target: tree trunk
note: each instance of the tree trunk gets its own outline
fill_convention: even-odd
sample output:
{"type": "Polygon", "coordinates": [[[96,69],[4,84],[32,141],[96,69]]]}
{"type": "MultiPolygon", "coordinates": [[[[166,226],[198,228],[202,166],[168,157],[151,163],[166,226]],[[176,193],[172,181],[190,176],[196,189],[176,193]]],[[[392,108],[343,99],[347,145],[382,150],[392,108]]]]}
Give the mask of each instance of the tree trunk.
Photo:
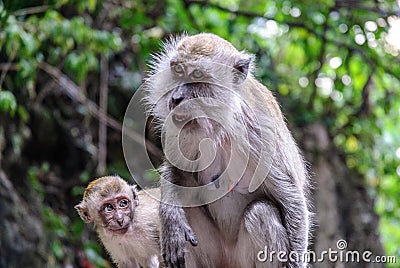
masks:
{"type": "Polygon", "coordinates": [[[350,169],[346,165],[344,159],[334,146],[325,127],[319,124],[314,124],[305,128],[303,132],[303,145],[306,158],[311,164],[313,190],[312,195],[313,210],[316,214],[314,218],[313,247],[318,257],[324,251],[331,249],[338,252],[339,258],[342,252],[345,261],[330,262],[326,256],[324,262],[316,262],[312,267],[385,267],[381,264],[362,262],[362,254],[366,251],[372,252],[371,259],[384,253],[378,234],[378,217],[374,212],[373,200],[369,197],[363,182],[363,177],[350,169]],[[352,262],[351,254],[345,252],[359,251],[360,262],[352,262]],[[350,258],[346,261],[346,256],[350,258]]]}
{"type": "Polygon", "coordinates": [[[13,185],[0,167],[0,267],[14,268],[25,267],[45,267],[46,250],[47,240],[43,228],[43,224],[40,217],[41,205],[39,202],[26,203],[17,192],[13,185]]]}

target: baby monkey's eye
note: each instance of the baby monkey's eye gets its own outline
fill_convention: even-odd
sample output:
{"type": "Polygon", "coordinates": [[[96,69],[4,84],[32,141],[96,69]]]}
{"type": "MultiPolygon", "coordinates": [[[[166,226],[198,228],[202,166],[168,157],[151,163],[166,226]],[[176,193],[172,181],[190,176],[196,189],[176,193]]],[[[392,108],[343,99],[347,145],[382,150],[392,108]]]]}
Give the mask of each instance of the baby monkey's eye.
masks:
{"type": "Polygon", "coordinates": [[[119,202],[119,206],[120,208],[124,208],[128,206],[129,202],[127,199],[124,199],[119,202]]]}
{"type": "Polygon", "coordinates": [[[191,77],[194,79],[201,79],[203,76],[203,72],[201,72],[201,71],[197,69],[192,72],[191,77]]]}
{"type": "Polygon", "coordinates": [[[172,68],[175,73],[176,74],[180,76],[183,76],[184,74],[184,69],[182,65],[180,64],[175,64],[171,66],[173,67],[172,68]]]}
{"type": "Polygon", "coordinates": [[[105,203],[104,210],[106,212],[110,212],[114,210],[114,208],[112,204],[108,203],[106,205],[105,203]]]}

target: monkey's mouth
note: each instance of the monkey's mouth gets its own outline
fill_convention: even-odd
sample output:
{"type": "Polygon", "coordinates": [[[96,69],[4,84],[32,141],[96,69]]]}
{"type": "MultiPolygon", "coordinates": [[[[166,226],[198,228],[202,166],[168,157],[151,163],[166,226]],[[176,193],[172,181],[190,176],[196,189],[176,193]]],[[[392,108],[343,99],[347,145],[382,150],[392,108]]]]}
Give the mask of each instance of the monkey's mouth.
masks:
{"type": "Polygon", "coordinates": [[[114,234],[121,235],[125,234],[128,230],[129,227],[123,227],[125,228],[114,229],[110,229],[108,230],[114,234]]]}
{"type": "Polygon", "coordinates": [[[181,127],[185,125],[191,124],[193,121],[194,123],[194,119],[190,119],[192,118],[187,114],[174,113],[172,116],[172,119],[174,123],[177,127],[181,127]]]}

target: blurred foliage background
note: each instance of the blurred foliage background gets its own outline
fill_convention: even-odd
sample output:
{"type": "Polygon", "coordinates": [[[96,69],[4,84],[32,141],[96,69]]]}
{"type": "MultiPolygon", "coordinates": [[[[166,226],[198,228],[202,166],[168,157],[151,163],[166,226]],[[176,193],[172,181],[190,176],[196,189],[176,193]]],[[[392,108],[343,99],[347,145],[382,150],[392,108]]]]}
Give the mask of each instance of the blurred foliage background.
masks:
{"type": "MultiPolygon", "coordinates": [[[[25,231],[10,223],[2,223],[0,234],[2,251],[15,256],[34,247],[40,251],[39,262],[30,262],[32,268],[44,263],[49,267],[69,266],[86,267],[111,267],[110,262],[92,231],[86,228],[72,207],[79,201],[87,182],[96,176],[117,173],[128,180],[130,176],[125,165],[121,145],[121,124],[127,104],[148,70],[147,64],[152,52],[160,50],[160,43],[171,34],[209,32],[217,34],[233,43],[238,48],[256,54],[256,76],[277,96],[290,125],[298,129],[315,122],[327,127],[329,136],[349,169],[358,173],[379,217],[379,232],[386,254],[400,256],[400,24],[399,1],[365,0],[282,1],[204,0],[149,0],[0,0],[0,174],[3,197],[0,201],[0,214],[11,213],[14,218],[10,221],[19,224],[19,219],[27,219],[37,227],[25,231]],[[26,246],[21,245],[20,252],[7,243],[13,243],[13,232],[26,232],[33,236],[32,230],[38,233],[38,237],[26,238],[26,246]],[[14,203],[15,207],[8,213],[6,208],[14,203]]],[[[11,260],[3,255],[0,264],[13,267],[11,260]]]]}

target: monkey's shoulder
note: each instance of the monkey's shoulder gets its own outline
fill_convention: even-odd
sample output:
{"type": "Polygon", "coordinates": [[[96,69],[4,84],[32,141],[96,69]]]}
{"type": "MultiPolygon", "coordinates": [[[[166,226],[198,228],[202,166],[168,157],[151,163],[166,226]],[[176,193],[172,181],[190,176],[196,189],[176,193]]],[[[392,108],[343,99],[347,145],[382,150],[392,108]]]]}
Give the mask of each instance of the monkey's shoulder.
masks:
{"type": "Polygon", "coordinates": [[[139,198],[152,199],[153,199],[156,203],[158,198],[159,199],[161,195],[161,193],[160,188],[149,188],[141,190],[138,193],[139,198]]]}

